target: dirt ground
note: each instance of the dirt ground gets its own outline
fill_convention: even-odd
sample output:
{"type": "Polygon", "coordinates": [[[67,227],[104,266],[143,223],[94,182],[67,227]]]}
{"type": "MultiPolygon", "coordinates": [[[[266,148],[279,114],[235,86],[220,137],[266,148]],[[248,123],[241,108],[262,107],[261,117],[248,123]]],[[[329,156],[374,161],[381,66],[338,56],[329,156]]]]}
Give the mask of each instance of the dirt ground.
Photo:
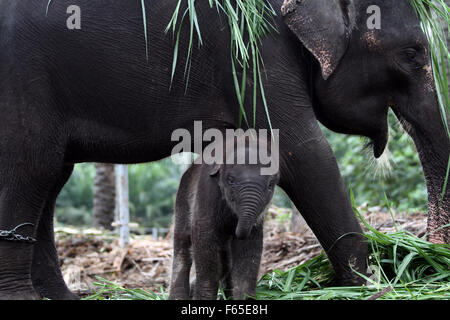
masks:
{"type": "MultiPolygon", "coordinates": [[[[87,229],[82,230],[64,227],[56,229],[57,246],[63,275],[71,290],[82,296],[88,295],[94,292],[96,276],[112,281],[128,288],[137,288],[157,292],[168,289],[172,254],[172,241],[170,232],[166,237],[155,240],[150,236],[133,236],[129,245],[125,248],[120,248],[117,235],[110,233],[106,233],[99,230],[87,229]]],[[[305,262],[321,253],[322,249],[317,240],[305,223],[300,220],[295,233],[290,231],[291,221],[289,217],[290,209],[272,207],[269,211],[265,226],[265,247],[260,271],[261,275],[275,269],[285,270],[305,262]]],[[[396,224],[409,231],[419,236],[425,234],[426,217],[423,213],[409,214],[399,214],[395,214],[396,224]]],[[[380,208],[361,208],[365,218],[372,226],[384,232],[394,231],[393,221],[389,213],[380,212],[380,208]]]]}

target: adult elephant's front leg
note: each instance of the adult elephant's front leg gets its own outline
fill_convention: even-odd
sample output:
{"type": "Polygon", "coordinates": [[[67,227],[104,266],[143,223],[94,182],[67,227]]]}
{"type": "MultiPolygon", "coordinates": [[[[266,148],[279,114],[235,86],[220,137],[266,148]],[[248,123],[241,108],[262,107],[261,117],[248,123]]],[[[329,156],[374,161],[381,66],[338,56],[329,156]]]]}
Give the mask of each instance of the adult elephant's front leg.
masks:
{"type": "Polygon", "coordinates": [[[48,197],[38,226],[37,237],[37,241],[34,247],[33,254],[33,259],[31,272],[32,282],[35,289],[41,296],[46,298],[63,300],[72,299],[79,299],[79,297],[71,292],[67,287],[63,279],[59,264],[57,252],[55,245],[54,232],[54,222],[53,224],[55,203],[57,197],[63,187],[68,180],[73,170],[73,164],[65,166],[59,179],[54,188],[48,197]]]}
{"type": "Polygon", "coordinates": [[[308,139],[297,139],[293,136],[283,138],[282,131],[281,151],[281,176],[280,185],[287,193],[309,225],[326,252],[334,268],[338,285],[360,285],[364,280],[351,270],[353,269],[364,274],[366,269],[367,245],[364,241],[361,228],[353,212],[348,193],[345,187],[334,155],[320,128],[316,125],[309,125],[308,139]]]}

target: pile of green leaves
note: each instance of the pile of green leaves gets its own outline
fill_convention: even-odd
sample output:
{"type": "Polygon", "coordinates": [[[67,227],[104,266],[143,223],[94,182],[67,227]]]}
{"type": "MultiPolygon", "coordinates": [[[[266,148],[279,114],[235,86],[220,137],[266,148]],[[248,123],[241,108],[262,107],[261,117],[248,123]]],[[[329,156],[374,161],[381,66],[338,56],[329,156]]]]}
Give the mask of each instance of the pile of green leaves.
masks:
{"type": "Polygon", "coordinates": [[[369,277],[360,274],[366,281],[366,285],[359,287],[329,287],[333,280],[333,273],[331,265],[324,254],[317,257],[304,264],[286,271],[276,270],[264,276],[260,281],[256,299],[293,300],[329,300],[334,299],[351,300],[366,300],[381,292],[384,293],[376,299],[399,300],[412,300],[441,299],[445,300],[450,298],[450,245],[429,243],[425,239],[419,238],[407,231],[401,229],[389,234],[381,232],[370,226],[360,213],[354,208],[356,214],[368,231],[364,234],[369,245],[370,254],[368,262],[374,274],[369,277]]]}
{"type": "Polygon", "coordinates": [[[144,290],[140,289],[129,289],[119,285],[113,282],[97,276],[97,281],[93,283],[97,288],[96,292],[92,295],[83,300],[167,300],[167,296],[162,289],[159,293],[148,292],[144,290]]]}

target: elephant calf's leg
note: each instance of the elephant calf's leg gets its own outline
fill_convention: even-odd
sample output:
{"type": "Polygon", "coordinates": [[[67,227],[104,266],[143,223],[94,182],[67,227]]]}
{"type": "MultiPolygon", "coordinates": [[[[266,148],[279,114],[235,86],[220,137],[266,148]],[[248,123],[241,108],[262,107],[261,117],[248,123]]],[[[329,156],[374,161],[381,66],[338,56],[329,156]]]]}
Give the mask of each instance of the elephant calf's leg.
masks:
{"type": "Polygon", "coordinates": [[[37,242],[34,247],[32,268],[31,273],[33,285],[36,291],[43,297],[56,300],[66,300],[79,299],[79,297],[70,291],[65,284],[59,265],[57,251],[55,245],[53,223],[55,202],[59,193],[69,178],[73,170],[73,165],[67,165],[64,169],[62,175],[52,191],[49,195],[44,208],[39,224],[37,234],[37,242]]]}
{"type": "Polygon", "coordinates": [[[189,234],[175,234],[174,239],[174,254],[172,266],[172,273],[171,278],[169,300],[188,300],[190,297],[190,287],[189,280],[190,272],[192,264],[191,247],[191,243],[189,234]]]}
{"type": "Polygon", "coordinates": [[[233,265],[232,270],[233,296],[234,300],[241,300],[251,298],[255,296],[256,287],[263,248],[263,225],[256,227],[255,226],[249,238],[240,240],[238,239],[234,239],[232,245],[232,256],[233,265]]]}
{"type": "Polygon", "coordinates": [[[221,279],[221,284],[224,295],[225,293],[225,298],[228,299],[232,297],[233,295],[233,285],[231,271],[232,273],[232,260],[231,243],[232,245],[231,238],[229,242],[230,243],[227,243],[224,249],[221,253],[222,274],[221,279]]]}
{"type": "Polygon", "coordinates": [[[215,240],[204,237],[201,241],[201,243],[193,243],[194,248],[193,248],[196,276],[193,295],[195,300],[217,300],[217,296],[218,292],[220,279],[222,274],[222,269],[220,253],[221,249],[219,245],[215,243],[215,240]]]}

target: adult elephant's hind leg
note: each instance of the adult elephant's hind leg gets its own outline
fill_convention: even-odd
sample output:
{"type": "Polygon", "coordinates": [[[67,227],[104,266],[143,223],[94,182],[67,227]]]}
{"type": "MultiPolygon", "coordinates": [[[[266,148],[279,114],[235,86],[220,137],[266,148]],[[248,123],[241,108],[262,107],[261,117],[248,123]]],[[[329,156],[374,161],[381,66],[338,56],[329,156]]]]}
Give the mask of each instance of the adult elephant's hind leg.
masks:
{"type": "Polygon", "coordinates": [[[326,252],[334,268],[336,275],[336,285],[358,285],[364,282],[363,278],[357,275],[353,269],[365,275],[366,269],[367,245],[364,240],[361,228],[353,212],[348,194],[339,171],[335,157],[321,130],[317,127],[310,138],[301,142],[297,141],[289,145],[289,139],[285,139],[285,144],[282,148],[281,177],[280,185],[287,193],[309,225],[326,252]]]}
{"type": "Polygon", "coordinates": [[[49,194],[44,207],[41,218],[39,222],[37,234],[37,242],[34,247],[31,273],[33,286],[40,296],[45,298],[62,300],[73,299],[79,299],[79,297],[70,291],[65,284],[60,268],[57,252],[55,245],[54,232],[54,211],[56,199],[61,190],[72,174],[73,169],[73,165],[66,165],[61,174],[53,189],[49,194]]]}
{"type": "Polygon", "coordinates": [[[56,181],[56,176],[61,170],[63,162],[61,158],[62,153],[54,150],[50,144],[43,146],[38,144],[35,140],[31,141],[21,137],[11,135],[0,143],[1,148],[0,167],[0,230],[12,230],[17,227],[15,239],[20,241],[11,241],[3,237],[0,241],[0,299],[36,299],[40,297],[34,289],[31,278],[31,270],[34,246],[38,243],[24,242],[22,237],[37,238],[37,227],[48,195],[56,181]],[[13,144],[7,143],[20,138],[22,142],[13,144]]]}

